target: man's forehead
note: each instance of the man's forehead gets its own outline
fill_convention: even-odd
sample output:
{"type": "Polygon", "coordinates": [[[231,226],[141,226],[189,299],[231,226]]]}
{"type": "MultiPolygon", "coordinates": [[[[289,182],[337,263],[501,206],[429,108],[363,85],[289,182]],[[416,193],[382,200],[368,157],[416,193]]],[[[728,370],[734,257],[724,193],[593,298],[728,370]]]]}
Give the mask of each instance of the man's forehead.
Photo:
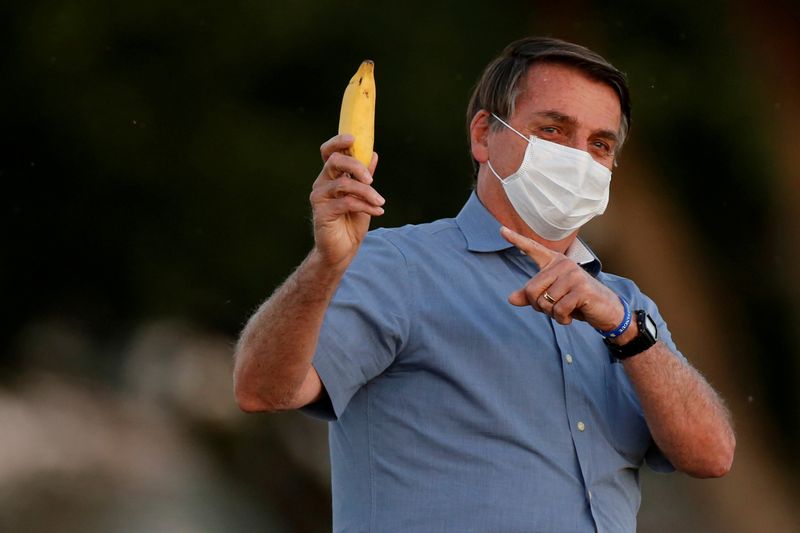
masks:
{"type": "Polygon", "coordinates": [[[594,78],[577,67],[556,63],[535,63],[527,69],[522,81],[520,96],[530,92],[536,93],[568,90],[589,92],[607,96],[614,100],[619,108],[619,96],[614,88],[610,84],[594,78]]]}
{"type": "Polygon", "coordinates": [[[612,90],[614,89],[605,83],[595,78],[587,72],[577,66],[558,62],[535,62],[529,66],[523,77],[526,82],[543,82],[560,81],[564,79],[584,80],[600,84],[612,90]]]}
{"type": "Polygon", "coordinates": [[[523,120],[545,118],[562,122],[576,121],[590,117],[605,123],[596,126],[613,126],[609,122],[619,123],[622,115],[619,97],[615,89],[604,82],[596,80],[576,67],[558,64],[542,63],[532,65],[526,73],[525,82],[517,99],[517,109],[523,113],[523,120]]]}

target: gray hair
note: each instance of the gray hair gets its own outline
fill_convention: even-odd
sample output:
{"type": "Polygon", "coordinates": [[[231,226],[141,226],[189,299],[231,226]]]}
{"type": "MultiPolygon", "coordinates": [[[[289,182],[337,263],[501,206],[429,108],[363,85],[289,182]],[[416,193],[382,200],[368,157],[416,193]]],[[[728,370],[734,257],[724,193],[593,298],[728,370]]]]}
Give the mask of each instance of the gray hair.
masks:
{"type": "MultiPolygon", "coordinates": [[[[571,66],[581,71],[591,79],[604,83],[614,89],[619,98],[622,115],[618,142],[615,152],[617,156],[631,126],[631,100],[625,75],[598,54],[582,46],[557,39],[540,37],[528,37],[516,41],[507,46],[500,55],[486,67],[471,96],[466,115],[468,134],[471,121],[481,109],[507,119],[513,115],[517,98],[524,88],[520,81],[531,65],[538,63],[553,63],[571,66]]],[[[494,118],[490,117],[491,128],[499,128],[500,124],[494,118]]],[[[473,158],[473,167],[477,172],[478,164],[473,158]]]]}

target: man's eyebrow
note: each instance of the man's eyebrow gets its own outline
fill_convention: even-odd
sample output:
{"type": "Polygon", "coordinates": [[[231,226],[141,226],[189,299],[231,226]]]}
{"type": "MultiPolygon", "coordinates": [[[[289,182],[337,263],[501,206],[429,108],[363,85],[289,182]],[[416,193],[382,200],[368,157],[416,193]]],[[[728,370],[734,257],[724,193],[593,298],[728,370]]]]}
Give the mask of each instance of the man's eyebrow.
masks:
{"type": "Polygon", "coordinates": [[[536,117],[548,118],[557,122],[562,123],[567,123],[574,124],[578,121],[575,118],[564,114],[558,111],[552,110],[547,110],[534,113],[536,117]]]}
{"type": "Polygon", "coordinates": [[[617,133],[607,130],[601,130],[594,133],[595,137],[603,138],[616,143],[619,141],[619,137],[617,133]]]}

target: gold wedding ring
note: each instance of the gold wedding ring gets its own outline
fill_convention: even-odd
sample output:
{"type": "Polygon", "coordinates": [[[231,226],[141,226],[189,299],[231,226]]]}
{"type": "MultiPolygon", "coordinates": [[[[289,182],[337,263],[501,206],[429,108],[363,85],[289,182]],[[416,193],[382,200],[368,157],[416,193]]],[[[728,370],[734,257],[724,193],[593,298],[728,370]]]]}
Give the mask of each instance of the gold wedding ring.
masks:
{"type": "Polygon", "coordinates": [[[544,299],[548,301],[548,302],[552,304],[556,304],[556,301],[546,290],[543,294],[544,299]]]}

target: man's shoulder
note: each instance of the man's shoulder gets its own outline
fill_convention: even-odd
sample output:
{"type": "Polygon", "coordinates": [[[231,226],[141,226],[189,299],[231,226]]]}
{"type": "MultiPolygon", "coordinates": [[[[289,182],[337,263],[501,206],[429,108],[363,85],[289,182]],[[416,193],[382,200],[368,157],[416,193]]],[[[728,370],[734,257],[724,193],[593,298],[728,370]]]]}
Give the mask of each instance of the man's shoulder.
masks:
{"type": "Polygon", "coordinates": [[[598,274],[597,279],[615,292],[637,308],[643,308],[651,312],[655,307],[654,302],[645,294],[641,290],[637,283],[630,279],[622,276],[602,271],[598,274]]]}
{"type": "Polygon", "coordinates": [[[431,237],[434,238],[441,238],[443,233],[446,234],[451,230],[460,231],[455,218],[443,218],[431,222],[418,224],[408,224],[403,226],[388,228],[384,227],[375,229],[369,232],[369,235],[379,236],[385,238],[410,238],[414,239],[431,237]]]}
{"type": "Polygon", "coordinates": [[[620,295],[625,296],[634,293],[640,292],[638,285],[632,280],[623,276],[603,271],[602,271],[598,274],[597,279],[607,286],[617,291],[620,295]]]}
{"type": "Polygon", "coordinates": [[[388,245],[392,246],[407,259],[420,255],[426,255],[446,247],[466,248],[466,241],[457,223],[455,218],[444,218],[427,223],[417,224],[410,224],[398,227],[388,228],[380,228],[370,231],[365,240],[365,244],[370,244],[379,248],[388,245]]]}

